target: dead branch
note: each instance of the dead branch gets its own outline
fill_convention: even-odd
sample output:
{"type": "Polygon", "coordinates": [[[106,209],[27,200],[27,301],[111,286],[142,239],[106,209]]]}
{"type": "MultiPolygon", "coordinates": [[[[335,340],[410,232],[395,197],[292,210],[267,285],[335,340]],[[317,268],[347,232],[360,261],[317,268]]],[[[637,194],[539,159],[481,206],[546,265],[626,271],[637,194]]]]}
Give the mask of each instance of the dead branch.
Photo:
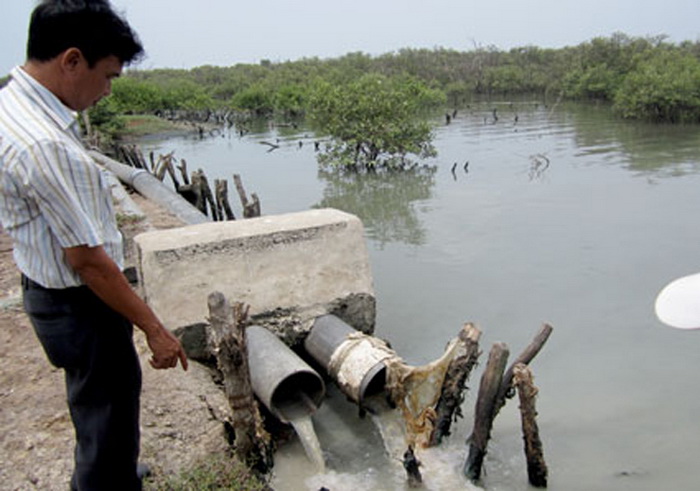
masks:
{"type": "Polygon", "coordinates": [[[280,146],[276,144],[271,143],[266,141],[261,141],[260,144],[266,145],[270,147],[268,151],[269,152],[271,152],[279,148],[280,148],[280,146]]]}

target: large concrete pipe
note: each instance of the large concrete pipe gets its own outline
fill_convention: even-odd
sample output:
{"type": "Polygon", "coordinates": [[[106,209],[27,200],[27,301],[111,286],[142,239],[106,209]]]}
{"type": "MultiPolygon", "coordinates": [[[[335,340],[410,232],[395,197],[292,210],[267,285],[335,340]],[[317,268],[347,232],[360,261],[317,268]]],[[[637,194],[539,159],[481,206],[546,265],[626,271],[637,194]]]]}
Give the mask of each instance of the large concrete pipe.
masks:
{"type": "Polygon", "coordinates": [[[197,224],[211,222],[209,218],[154,176],[143,169],[136,169],[116,161],[96,151],[89,151],[94,160],[116,175],[119,180],[131,186],[138,191],[141,195],[163,207],[187,224],[197,224]]]}
{"type": "Polygon", "coordinates": [[[385,343],[377,338],[359,332],[334,315],[325,315],[317,318],[304,344],[306,350],[336,381],[343,392],[354,401],[363,406],[366,399],[384,391],[386,383],[386,362],[399,357],[385,343]]]}
{"type": "Polygon", "coordinates": [[[281,421],[287,423],[299,418],[312,415],[321,403],[325,394],[325,385],[322,378],[272,332],[260,326],[251,326],[246,329],[247,346],[251,383],[254,391],[263,404],[281,421]]]}

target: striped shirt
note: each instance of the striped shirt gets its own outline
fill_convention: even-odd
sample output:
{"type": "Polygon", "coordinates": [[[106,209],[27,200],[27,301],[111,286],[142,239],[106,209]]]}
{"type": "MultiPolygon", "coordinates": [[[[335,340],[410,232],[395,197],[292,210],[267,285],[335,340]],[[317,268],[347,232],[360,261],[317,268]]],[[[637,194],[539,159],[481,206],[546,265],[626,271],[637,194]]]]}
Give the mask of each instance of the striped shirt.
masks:
{"type": "Polygon", "coordinates": [[[117,227],[106,172],[92,160],[80,139],[76,113],[64,105],[55,95],[17,66],[11,72],[11,81],[0,92],[0,223],[13,240],[15,261],[21,272],[46,288],[64,288],[81,285],[82,281],[66,261],[63,249],[83,245],[92,247],[101,245],[119,267],[123,267],[122,237],[117,227]]]}

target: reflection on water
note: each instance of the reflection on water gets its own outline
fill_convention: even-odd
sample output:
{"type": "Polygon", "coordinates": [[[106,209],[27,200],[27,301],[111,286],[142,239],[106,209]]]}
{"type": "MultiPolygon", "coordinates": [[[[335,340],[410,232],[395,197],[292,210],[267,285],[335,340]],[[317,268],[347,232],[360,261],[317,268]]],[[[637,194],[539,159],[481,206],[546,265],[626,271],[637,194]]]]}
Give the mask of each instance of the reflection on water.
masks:
{"type": "MultiPolygon", "coordinates": [[[[556,330],[532,366],[538,388],[539,425],[553,490],[622,490],[695,489],[700,475],[696,461],[700,451],[700,399],[693,389],[700,386],[700,332],[677,332],[661,325],[653,314],[653,298],[671,279],[700,270],[700,127],[656,126],[615,120],[607,108],[561,104],[553,108],[534,103],[498,106],[499,121],[493,121],[493,103],[463,108],[450,124],[436,120],[437,158],[427,162],[434,170],[403,174],[349,176],[319,172],[311,137],[306,130],[266,129],[264,133],[196,141],[181,139],[160,143],[155,150],[176,155],[206,170],[210,180],[240,173],[247,186],[261,197],[264,214],[283,213],[323,206],[333,206],[360,216],[366,228],[378,311],[376,335],[387,340],[406,362],[417,365],[438,357],[466,320],[481,327],[484,351],[495,341],[506,341],[514,354],[526,346],[542,322],[549,322],[556,330]],[[533,157],[544,156],[549,163],[544,172],[532,179],[533,157]],[[279,139],[280,148],[271,153],[258,141],[279,139]],[[452,165],[469,160],[469,169],[451,174],[452,165]]],[[[276,460],[274,489],[364,489],[371,490],[405,489],[405,473],[387,462],[381,439],[370,422],[358,420],[355,407],[342,413],[325,402],[313,419],[329,470],[318,480],[300,444],[279,450],[276,460]]],[[[528,490],[517,405],[511,402],[498,414],[485,464],[485,487],[491,490],[528,490]]],[[[464,416],[448,441],[433,453],[450,460],[445,475],[463,464],[476,394],[469,392],[462,408],[464,416]]],[[[341,396],[337,405],[349,405],[341,396]]]]}
{"type": "Polygon", "coordinates": [[[611,119],[609,106],[589,106],[576,106],[569,112],[575,132],[579,156],[597,155],[611,164],[624,166],[630,170],[647,174],[680,175],[700,172],[697,148],[700,148],[700,131],[697,125],[676,125],[616,120],[611,119]]]}
{"type": "Polygon", "coordinates": [[[331,207],[344,210],[361,218],[366,229],[367,236],[381,245],[391,242],[401,242],[413,245],[420,245],[424,243],[426,234],[418,215],[417,204],[432,197],[432,190],[436,170],[434,166],[420,165],[405,171],[380,171],[357,174],[336,169],[321,169],[318,174],[319,180],[325,183],[323,197],[316,207],[321,208],[331,207]]]}

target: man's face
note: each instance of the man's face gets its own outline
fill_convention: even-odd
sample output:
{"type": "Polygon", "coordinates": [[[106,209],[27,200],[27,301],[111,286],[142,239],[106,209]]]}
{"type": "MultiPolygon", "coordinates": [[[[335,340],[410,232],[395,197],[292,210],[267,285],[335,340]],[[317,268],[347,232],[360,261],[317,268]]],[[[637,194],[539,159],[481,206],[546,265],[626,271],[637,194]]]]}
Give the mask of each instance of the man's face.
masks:
{"type": "Polygon", "coordinates": [[[73,75],[70,93],[69,100],[65,101],[68,106],[77,111],[81,111],[95,105],[104,97],[108,96],[111,92],[111,87],[113,79],[119,76],[122,70],[122,64],[116,56],[108,56],[97,61],[93,67],[89,67],[87,62],[82,56],[73,75]]]}

